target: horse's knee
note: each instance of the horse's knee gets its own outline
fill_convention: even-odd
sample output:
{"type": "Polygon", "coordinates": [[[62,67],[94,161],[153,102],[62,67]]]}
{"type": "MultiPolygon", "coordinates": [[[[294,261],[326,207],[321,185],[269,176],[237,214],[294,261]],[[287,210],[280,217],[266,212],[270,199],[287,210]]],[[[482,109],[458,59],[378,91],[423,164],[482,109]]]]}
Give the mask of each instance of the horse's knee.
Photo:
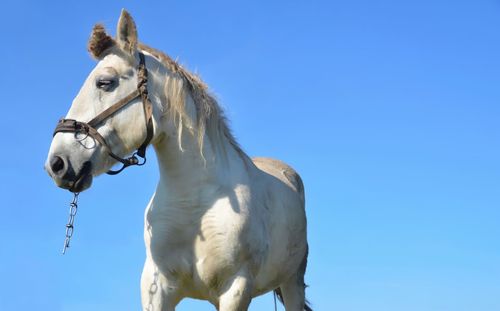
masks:
{"type": "Polygon", "coordinates": [[[219,298],[219,311],[234,311],[247,310],[251,300],[252,288],[252,283],[250,278],[246,276],[238,275],[226,283],[222,293],[219,298]]]}
{"type": "Polygon", "coordinates": [[[143,310],[148,311],[154,310],[155,311],[173,311],[181,299],[176,290],[175,289],[176,287],[169,283],[155,265],[145,264],[141,277],[141,301],[143,310]]]}

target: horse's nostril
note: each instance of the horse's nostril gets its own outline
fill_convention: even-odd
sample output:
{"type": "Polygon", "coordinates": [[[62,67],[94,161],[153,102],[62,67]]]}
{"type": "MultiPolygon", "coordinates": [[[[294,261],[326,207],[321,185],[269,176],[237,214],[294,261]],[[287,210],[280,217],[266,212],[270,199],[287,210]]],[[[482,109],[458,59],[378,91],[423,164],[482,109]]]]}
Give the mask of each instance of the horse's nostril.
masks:
{"type": "Polygon", "coordinates": [[[52,172],[57,174],[58,173],[64,168],[64,162],[61,157],[57,156],[54,156],[50,161],[50,165],[52,172]]]}

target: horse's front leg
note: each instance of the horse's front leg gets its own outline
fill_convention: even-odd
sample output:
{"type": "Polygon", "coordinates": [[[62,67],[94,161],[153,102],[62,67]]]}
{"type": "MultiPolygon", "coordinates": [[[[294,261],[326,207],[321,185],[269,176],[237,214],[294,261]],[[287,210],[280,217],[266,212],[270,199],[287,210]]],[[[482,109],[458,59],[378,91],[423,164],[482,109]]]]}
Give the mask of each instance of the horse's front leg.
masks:
{"type": "Polygon", "coordinates": [[[142,307],[143,311],[174,311],[176,306],[182,298],[179,294],[177,287],[172,280],[167,280],[164,275],[160,272],[158,268],[151,259],[147,258],[143,270],[141,278],[141,293],[142,307]]]}
{"type": "Polygon", "coordinates": [[[219,311],[242,311],[247,310],[249,305],[251,301],[252,287],[252,279],[249,274],[245,273],[245,271],[240,271],[240,272],[227,281],[223,291],[219,298],[219,311]]]}

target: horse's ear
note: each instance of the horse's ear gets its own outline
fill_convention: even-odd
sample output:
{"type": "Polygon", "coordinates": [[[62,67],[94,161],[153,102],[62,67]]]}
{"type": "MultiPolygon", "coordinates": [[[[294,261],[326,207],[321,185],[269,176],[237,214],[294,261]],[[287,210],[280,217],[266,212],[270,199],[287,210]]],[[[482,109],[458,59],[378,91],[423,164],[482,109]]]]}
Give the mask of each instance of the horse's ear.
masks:
{"type": "Polygon", "coordinates": [[[118,22],[116,34],[117,41],[120,47],[125,51],[133,55],[137,47],[137,31],[135,23],[130,14],[124,9],[122,9],[121,15],[118,22]]]}
{"type": "Polygon", "coordinates": [[[102,24],[96,24],[93,28],[91,36],[88,43],[88,50],[95,59],[101,59],[105,56],[104,52],[108,50],[115,45],[114,39],[107,34],[102,24]]]}

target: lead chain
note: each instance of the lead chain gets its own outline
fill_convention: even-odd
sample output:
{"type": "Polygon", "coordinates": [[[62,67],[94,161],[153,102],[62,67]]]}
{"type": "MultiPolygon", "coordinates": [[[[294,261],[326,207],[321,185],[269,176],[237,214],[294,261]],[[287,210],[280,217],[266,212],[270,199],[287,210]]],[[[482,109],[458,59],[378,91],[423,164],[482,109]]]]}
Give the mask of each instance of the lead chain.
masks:
{"type": "Polygon", "coordinates": [[[74,222],[78,207],[78,197],[79,193],[74,193],[74,196],[72,202],[70,203],[69,216],[68,222],[66,225],[66,230],[65,235],[64,246],[61,254],[65,254],[66,250],[66,249],[70,247],[70,241],[72,237],[74,230],[74,222]]]}
{"type": "Polygon", "coordinates": [[[149,292],[149,301],[146,311],[154,311],[154,307],[153,302],[154,297],[158,290],[158,282],[159,274],[158,267],[155,268],[155,269],[153,281],[150,285],[149,292]]]}

